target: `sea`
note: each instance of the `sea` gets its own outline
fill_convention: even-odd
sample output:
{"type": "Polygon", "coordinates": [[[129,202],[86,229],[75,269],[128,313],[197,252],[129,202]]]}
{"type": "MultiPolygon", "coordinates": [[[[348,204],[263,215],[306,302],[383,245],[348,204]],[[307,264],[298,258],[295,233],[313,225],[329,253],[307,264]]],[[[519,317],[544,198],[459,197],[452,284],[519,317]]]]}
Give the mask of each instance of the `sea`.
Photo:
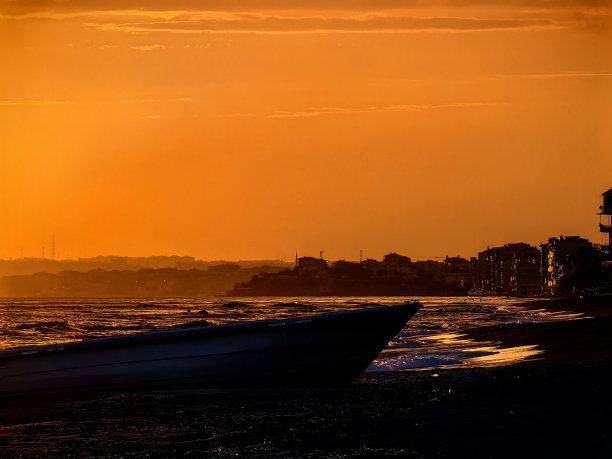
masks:
{"type": "Polygon", "coordinates": [[[0,350],[54,344],[113,335],[139,333],[185,326],[202,326],[277,318],[282,319],[314,315],[326,312],[389,305],[416,300],[424,305],[369,367],[367,372],[382,372],[439,368],[484,367],[512,364],[528,358],[536,358],[542,351],[535,345],[504,348],[499,342],[476,342],[464,335],[468,329],[499,324],[546,322],[582,318],[581,314],[543,309],[525,299],[492,297],[365,297],[353,298],[325,297],[257,297],[235,300],[222,297],[205,298],[123,299],[0,299],[0,350]]]}

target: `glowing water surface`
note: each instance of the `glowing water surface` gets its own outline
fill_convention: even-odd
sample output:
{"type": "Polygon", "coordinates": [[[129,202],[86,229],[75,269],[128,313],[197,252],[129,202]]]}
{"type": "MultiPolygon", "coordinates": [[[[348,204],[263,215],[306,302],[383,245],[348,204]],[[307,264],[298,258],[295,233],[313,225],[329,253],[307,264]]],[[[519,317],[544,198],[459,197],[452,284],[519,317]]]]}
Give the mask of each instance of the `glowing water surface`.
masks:
{"type": "Polygon", "coordinates": [[[345,298],[332,297],[260,298],[242,298],[236,300],[216,298],[178,299],[0,299],[0,349],[51,344],[119,334],[138,333],[192,323],[196,325],[217,324],[275,318],[287,318],[312,315],[326,312],[392,304],[414,299],[419,300],[424,306],[368,368],[370,372],[464,366],[491,366],[513,363],[541,353],[536,346],[504,348],[494,343],[477,342],[466,338],[463,333],[470,328],[507,323],[525,323],[576,319],[582,315],[572,313],[529,308],[524,299],[513,299],[493,297],[466,298],[450,297],[427,297],[419,298],[391,297],[345,298]]]}

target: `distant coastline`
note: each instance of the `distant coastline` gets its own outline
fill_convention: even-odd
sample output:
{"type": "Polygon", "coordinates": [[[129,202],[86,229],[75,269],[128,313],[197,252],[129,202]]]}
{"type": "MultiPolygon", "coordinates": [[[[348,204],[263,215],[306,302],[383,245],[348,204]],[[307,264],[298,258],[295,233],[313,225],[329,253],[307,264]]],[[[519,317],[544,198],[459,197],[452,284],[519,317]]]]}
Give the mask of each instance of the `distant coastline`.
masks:
{"type": "Polygon", "coordinates": [[[283,267],[263,265],[244,268],[235,263],[223,263],[205,269],[184,269],[170,268],[127,270],[107,270],[97,269],[85,272],[69,270],[51,274],[42,272],[32,274],[7,276],[0,278],[0,297],[73,298],[106,298],[189,297],[222,295],[236,283],[245,281],[260,273],[274,273],[280,271],[283,267]]]}
{"type": "Polygon", "coordinates": [[[368,259],[357,262],[342,260],[329,262],[321,257],[296,257],[295,263],[278,260],[258,260],[231,262],[197,260],[193,257],[165,256],[139,257],[122,257],[114,256],[59,260],[28,258],[0,261],[0,297],[75,298],[121,298],[222,296],[233,297],[264,296],[456,296],[479,295],[523,297],[558,296],[576,296],[583,292],[611,291],[612,273],[606,253],[586,240],[576,236],[568,237],[551,238],[540,249],[521,242],[487,249],[470,259],[448,256],[441,260],[412,261],[410,257],[395,253],[386,254],[382,260],[368,259]]]}
{"type": "Polygon", "coordinates": [[[442,262],[430,260],[414,262],[408,257],[394,253],[386,254],[382,261],[370,259],[357,263],[342,260],[329,264],[321,258],[305,257],[300,258],[293,269],[286,269],[277,273],[262,273],[253,277],[250,281],[237,284],[227,295],[239,297],[250,296],[406,296],[439,295],[455,296],[466,295],[472,287],[472,267],[470,261],[459,257],[447,258],[442,262]]]}

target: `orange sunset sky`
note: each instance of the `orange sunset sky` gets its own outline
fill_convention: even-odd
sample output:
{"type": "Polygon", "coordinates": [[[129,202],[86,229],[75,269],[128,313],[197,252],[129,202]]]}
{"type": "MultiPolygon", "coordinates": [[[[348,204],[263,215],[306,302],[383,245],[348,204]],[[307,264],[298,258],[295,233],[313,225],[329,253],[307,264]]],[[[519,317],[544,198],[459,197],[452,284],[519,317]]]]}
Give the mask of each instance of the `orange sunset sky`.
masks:
{"type": "Polygon", "coordinates": [[[602,192],[612,187],[612,1],[503,0],[355,0],[208,0],[0,0],[0,258],[36,256],[55,239],[59,258],[101,255],[191,255],[205,259],[293,258],[294,254],[317,256],[322,249],[328,259],[375,257],[394,251],[417,258],[450,255],[470,256],[487,247],[512,242],[538,243],[558,234],[581,235],[600,243],[597,212],[602,192]]]}

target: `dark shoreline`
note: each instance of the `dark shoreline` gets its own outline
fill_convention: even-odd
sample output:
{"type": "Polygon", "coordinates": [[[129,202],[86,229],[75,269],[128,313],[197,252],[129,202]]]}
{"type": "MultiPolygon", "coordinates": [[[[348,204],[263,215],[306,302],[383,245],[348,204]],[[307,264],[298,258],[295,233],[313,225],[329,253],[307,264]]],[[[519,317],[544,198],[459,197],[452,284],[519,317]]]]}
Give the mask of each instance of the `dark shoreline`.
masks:
{"type": "Polygon", "coordinates": [[[423,371],[364,375],[347,388],[295,389],[208,390],[93,394],[59,397],[53,400],[29,399],[29,407],[5,405],[0,410],[0,457],[64,457],[68,455],[102,457],[236,456],[245,457],[275,456],[280,457],[370,457],[395,456],[418,457],[454,456],[467,457],[509,457],[515,455],[573,457],[608,457],[612,422],[609,415],[612,399],[608,387],[612,371],[609,363],[585,362],[514,366],[489,369],[423,371]]]}
{"type": "Polygon", "coordinates": [[[364,374],[350,386],[339,388],[212,390],[95,393],[0,400],[0,457],[57,457],[69,455],[103,457],[239,456],[244,457],[376,457],[391,456],[414,457],[513,457],[519,454],[529,457],[608,457],[612,441],[612,393],[609,389],[612,373],[612,309],[608,301],[536,300],[537,307],[581,312],[589,318],[538,324],[510,324],[469,330],[466,335],[475,340],[499,342],[506,346],[536,345],[545,352],[520,364],[490,368],[464,368],[364,374]]]}

